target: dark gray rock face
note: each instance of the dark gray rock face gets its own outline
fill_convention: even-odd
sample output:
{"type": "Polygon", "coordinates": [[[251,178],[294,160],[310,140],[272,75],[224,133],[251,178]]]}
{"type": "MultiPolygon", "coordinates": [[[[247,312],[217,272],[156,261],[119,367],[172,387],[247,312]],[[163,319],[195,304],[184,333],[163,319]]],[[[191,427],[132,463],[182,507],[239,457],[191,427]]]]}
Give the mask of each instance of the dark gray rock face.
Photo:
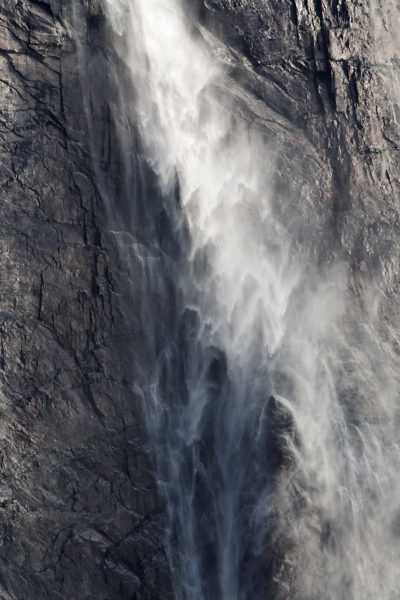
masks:
{"type": "Polygon", "coordinates": [[[208,25],[222,37],[237,59],[230,69],[248,95],[246,104],[275,139],[281,151],[278,178],[286,193],[292,192],[298,199],[300,218],[310,225],[309,235],[314,237],[320,253],[333,247],[336,253],[340,252],[358,268],[386,271],[381,262],[388,260],[397,265],[398,246],[393,236],[398,214],[396,203],[396,174],[398,154],[397,99],[393,93],[396,47],[389,34],[399,13],[392,3],[372,9],[374,3],[335,1],[302,1],[234,2],[218,0],[203,3],[201,12],[208,25]],[[320,231],[329,238],[321,241],[320,231]]]}
{"type": "MultiPolygon", "coordinates": [[[[97,2],[84,2],[74,18],[69,3],[7,0],[0,7],[1,117],[0,334],[1,339],[0,536],[0,596],[3,600],[168,598],[168,578],[163,547],[163,518],[146,447],[133,385],[135,380],[131,349],[138,343],[140,323],[128,316],[138,312],[121,286],[127,275],[113,237],[105,232],[105,222],[109,219],[96,174],[101,168],[117,202],[123,203],[119,183],[120,155],[112,150],[112,129],[106,97],[107,77],[101,37],[102,18],[97,2]],[[94,84],[80,80],[82,44],[90,48],[90,62],[87,67],[94,84]],[[89,101],[98,137],[91,137],[86,114],[89,101]]],[[[136,283],[137,305],[141,300],[139,274],[136,283]]],[[[146,233],[142,217],[143,235],[151,241],[153,232],[146,233]]],[[[144,346],[136,352],[145,354],[144,346]]]]}
{"type": "MultiPolygon", "coordinates": [[[[112,599],[165,600],[172,597],[164,548],[165,511],[159,496],[139,402],[140,381],[151,372],[154,357],[175,323],[168,277],[168,260],[179,260],[167,217],[158,206],[150,172],[137,159],[136,168],[129,176],[119,136],[113,57],[99,1],[75,2],[75,11],[63,1],[3,0],[0,10],[0,142],[1,146],[0,299],[0,598],[4,600],[112,599]],[[133,229],[145,252],[152,253],[164,278],[157,291],[148,288],[137,256],[122,252],[111,229],[128,236],[133,229]],[[158,315],[157,333],[148,334],[141,319],[146,310],[158,315]]],[[[335,259],[344,260],[351,268],[350,287],[354,316],[363,309],[372,280],[386,290],[380,309],[382,334],[396,357],[399,316],[395,300],[399,290],[398,191],[399,113],[391,82],[395,62],[391,60],[387,29],[377,30],[375,22],[389,21],[393,15],[390,3],[373,11],[369,2],[310,0],[205,0],[198,3],[196,17],[207,42],[219,52],[236,84],[230,88],[245,118],[253,121],[276,145],[279,157],[276,167],[276,193],[297,198],[297,211],[284,216],[294,231],[301,221],[306,246],[323,267],[335,259]]],[[[260,598],[293,598],[289,560],[293,540],[272,541],[255,571],[253,600],[260,598]]],[[[134,127],[130,128],[130,145],[137,150],[134,127]]]]}

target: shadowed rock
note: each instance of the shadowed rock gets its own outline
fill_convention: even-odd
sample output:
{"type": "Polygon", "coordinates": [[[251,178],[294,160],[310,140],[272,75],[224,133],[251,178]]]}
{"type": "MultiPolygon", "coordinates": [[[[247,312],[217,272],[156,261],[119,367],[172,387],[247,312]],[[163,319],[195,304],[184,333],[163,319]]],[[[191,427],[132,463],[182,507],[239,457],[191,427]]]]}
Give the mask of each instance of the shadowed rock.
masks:
{"type": "Polygon", "coordinates": [[[268,466],[274,470],[280,470],[288,468],[292,463],[294,459],[294,447],[297,442],[296,429],[293,414],[288,406],[286,401],[278,396],[271,396],[268,401],[265,414],[266,424],[266,453],[268,466]]]}

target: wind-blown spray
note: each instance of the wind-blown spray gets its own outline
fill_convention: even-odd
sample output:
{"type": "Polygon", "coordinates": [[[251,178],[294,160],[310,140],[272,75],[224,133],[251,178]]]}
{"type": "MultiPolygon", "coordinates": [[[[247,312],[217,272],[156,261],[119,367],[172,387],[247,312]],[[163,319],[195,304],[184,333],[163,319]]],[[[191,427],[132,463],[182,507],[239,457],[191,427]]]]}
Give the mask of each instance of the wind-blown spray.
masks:
{"type": "Polygon", "coordinates": [[[174,281],[183,303],[181,330],[173,344],[160,355],[159,369],[144,394],[148,428],[156,449],[161,490],[166,496],[170,520],[169,551],[176,600],[256,598],[273,589],[267,575],[272,553],[280,553],[280,566],[270,577],[287,591],[287,598],[366,600],[394,598],[398,588],[398,546],[388,543],[390,522],[397,507],[387,494],[398,486],[394,476],[398,460],[392,420],[394,398],[390,368],[382,368],[383,354],[371,320],[352,330],[359,342],[350,346],[346,332],[351,328],[344,317],[346,274],[343,266],[334,266],[322,276],[310,263],[306,248],[301,249],[272,209],[274,152],[261,133],[237,112],[219,84],[229,81],[199,34],[192,33],[184,7],[178,0],[106,0],[106,5],[121,56],[129,70],[135,91],[131,101],[146,156],[166,200],[179,192],[182,215],[181,232],[188,232],[187,260],[174,281]],[[369,377],[383,408],[377,423],[368,413],[370,400],[358,389],[364,376],[369,377]],[[348,417],[353,402],[355,415],[348,417]]]}

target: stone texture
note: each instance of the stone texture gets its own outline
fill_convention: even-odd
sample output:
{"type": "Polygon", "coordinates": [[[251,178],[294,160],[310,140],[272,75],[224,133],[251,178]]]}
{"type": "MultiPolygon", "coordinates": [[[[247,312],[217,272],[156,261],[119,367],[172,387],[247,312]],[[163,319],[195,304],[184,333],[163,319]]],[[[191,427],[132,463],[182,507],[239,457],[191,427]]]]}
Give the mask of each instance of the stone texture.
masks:
{"type": "MultiPolygon", "coordinates": [[[[7,0],[0,7],[0,146],[1,150],[0,297],[0,458],[0,599],[9,600],[147,598],[168,598],[168,578],[163,547],[163,515],[148,457],[134,385],[135,369],[129,349],[140,344],[139,323],[130,317],[132,298],[122,288],[128,276],[114,236],[105,232],[104,222],[110,218],[105,187],[113,188],[118,212],[123,212],[123,194],[118,186],[121,157],[109,147],[113,134],[107,95],[106,49],[102,47],[101,16],[97,2],[83,2],[73,15],[69,3],[7,0]],[[92,82],[85,81],[82,63],[86,59],[92,82]],[[100,169],[104,172],[103,183],[95,178],[100,169]],[[90,135],[95,125],[97,137],[90,135]]],[[[137,264],[129,267],[137,270],[136,295],[141,284],[137,264]]],[[[141,219],[143,237],[152,238],[141,219]]]]}
{"type": "MultiPolygon", "coordinates": [[[[123,146],[113,71],[119,67],[108,40],[100,2],[87,0],[71,5],[65,1],[3,0],[0,10],[0,201],[0,596],[1,600],[112,599],[165,600],[171,597],[164,543],[165,514],[156,490],[154,468],[144,429],[138,390],[149,377],[157,351],[175,323],[168,263],[179,259],[168,218],[158,206],[156,186],[141,159],[132,123],[123,146]],[[132,233],[165,276],[151,289],[141,269],[140,256],[120,241],[132,233]],[[133,174],[128,174],[124,156],[128,145],[138,150],[133,174]],[[143,325],[145,315],[163,315],[153,336],[143,325]]],[[[399,290],[399,109],[393,82],[398,65],[391,54],[390,22],[398,18],[394,5],[364,2],[341,0],[199,0],[194,9],[199,32],[230,74],[220,92],[233,98],[239,113],[276,148],[276,207],[293,233],[302,227],[303,245],[325,269],[334,259],[350,265],[349,291],[355,320],[375,288],[385,290],[378,309],[382,335],[389,352],[397,365],[399,320],[396,298],[399,290]],[[291,198],[289,215],[278,199],[291,198]]],[[[254,585],[251,598],[295,598],[291,558],[296,543],[290,536],[275,538],[281,524],[271,533],[262,562],[248,569],[254,585]]]]}

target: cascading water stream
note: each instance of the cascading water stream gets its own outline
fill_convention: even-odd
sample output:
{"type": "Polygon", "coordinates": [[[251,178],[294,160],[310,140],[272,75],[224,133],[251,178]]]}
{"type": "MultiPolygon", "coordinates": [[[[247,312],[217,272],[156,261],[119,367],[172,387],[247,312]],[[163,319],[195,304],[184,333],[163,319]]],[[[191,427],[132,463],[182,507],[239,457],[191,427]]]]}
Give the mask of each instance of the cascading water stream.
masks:
{"type": "Polygon", "coordinates": [[[131,101],[145,153],[167,204],[180,191],[182,241],[187,234],[187,260],[174,280],[182,302],[180,332],[159,357],[159,368],[143,395],[149,433],[155,445],[161,488],[167,500],[170,522],[168,545],[176,600],[252,600],[272,589],[260,573],[268,570],[269,553],[281,553],[281,570],[273,575],[288,590],[287,597],[324,600],[391,600],[399,596],[399,550],[390,531],[398,510],[394,494],[400,490],[396,475],[399,462],[395,420],[395,382],[372,316],[366,316],[361,325],[346,321],[346,269],[341,265],[332,266],[322,274],[311,264],[307,247],[301,247],[275,215],[273,179],[274,152],[257,128],[236,112],[234,102],[228,98],[229,80],[199,33],[191,32],[189,18],[179,0],[107,0],[106,5],[122,57],[129,70],[135,91],[131,101]]]}

